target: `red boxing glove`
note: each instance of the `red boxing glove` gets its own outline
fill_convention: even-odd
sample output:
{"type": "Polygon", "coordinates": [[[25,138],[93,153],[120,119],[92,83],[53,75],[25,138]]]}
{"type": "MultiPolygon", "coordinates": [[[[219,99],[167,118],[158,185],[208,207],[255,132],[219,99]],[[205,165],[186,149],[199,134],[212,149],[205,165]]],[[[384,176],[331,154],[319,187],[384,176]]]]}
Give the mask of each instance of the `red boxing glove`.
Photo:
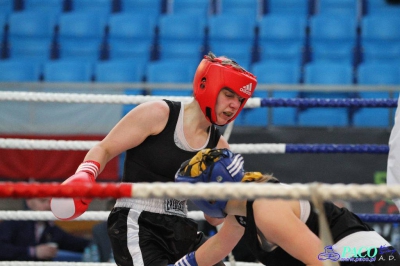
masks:
{"type": "MultiPolygon", "coordinates": [[[[52,198],[50,203],[51,207],[51,210],[56,217],[61,220],[72,220],[78,217],[84,213],[88,208],[92,200],[91,198],[52,198]]],[[[100,164],[95,161],[84,161],[78,168],[75,174],[67,179],[62,184],[67,184],[88,183],[94,182],[99,172],[100,168],[100,164]]]]}

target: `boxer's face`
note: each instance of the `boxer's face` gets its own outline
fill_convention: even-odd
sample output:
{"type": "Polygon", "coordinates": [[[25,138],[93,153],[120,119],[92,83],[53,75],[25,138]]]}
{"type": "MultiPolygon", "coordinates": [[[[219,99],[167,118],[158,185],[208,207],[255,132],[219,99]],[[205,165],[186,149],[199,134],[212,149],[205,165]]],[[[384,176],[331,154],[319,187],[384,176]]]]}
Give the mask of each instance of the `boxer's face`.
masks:
{"type": "Polygon", "coordinates": [[[228,88],[223,88],[220,92],[218,96],[217,102],[215,108],[216,115],[217,119],[216,123],[220,125],[224,125],[225,124],[236,114],[242,103],[244,99],[228,88]]]}

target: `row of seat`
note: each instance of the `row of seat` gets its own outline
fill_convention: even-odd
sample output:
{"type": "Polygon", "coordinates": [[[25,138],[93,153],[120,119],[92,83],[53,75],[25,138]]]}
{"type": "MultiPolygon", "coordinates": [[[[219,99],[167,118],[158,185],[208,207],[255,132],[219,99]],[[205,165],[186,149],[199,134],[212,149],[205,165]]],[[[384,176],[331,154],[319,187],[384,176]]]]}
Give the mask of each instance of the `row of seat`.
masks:
{"type": "MultiPolygon", "coordinates": [[[[13,37],[12,31],[19,28],[11,25],[11,17],[20,12],[14,12],[4,19],[7,26],[4,36],[10,57],[5,60],[11,62],[15,60],[14,51],[28,47],[32,51],[22,58],[33,59],[43,47],[47,54],[39,61],[48,60],[50,54],[52,58],[89,60],[83,54],[93,51],[91,59],[97,67],[99,53],[101,59],[106,59],[103,65],[112,64],[116,58],[131,58],[130,62],[137,62],[142,70],[141,76],[151,81],[147,72],[146,61],[149,69],[151,65],[162,65],[165,71],[158,70],[156,77],[166,76],[158,82],[185,82],[185,78],[177,80],[166,69],[174,70],[172,74],[176,76],[180,69],[167,59],[185,57],[178,64],[186,66],[186,73],[178,76],[185,77],[189,69],[191,73],[186,82],[191,82],[194,69],[201,55],[211,48],[217,55],[225,54],[236,59],[242,65],[259,74],[259,82],[272,83],[290,83],[290,81],[260,81],[265,77],[272,77],[273,70],[264,68],[263,72],[258,72],[257,65],[268,64],[293,69],[296,82],[316,83],[310,76],[310,54],[313,63],[328,61],[341,62],[346,65],[329,67],[318,64],[318,68],[324,69],[328,72],[324,74],[319,73],[319,82],[329,84],[349,84],[347,78],[360,84],[364,82],[360,74],[364,65],[385,61],[388,69],[392,69],[390,62],[395,62],[399,55],[398,17],[371,15],[363,16],[361,21],[351,16],[335,15],[317,14],[307,19],[302,16],[285,14],[280,16],[268,12],[260,21],[255,21],[253,16],[227,15],[210,16],[196,21],[195,16],[188,14],[180,16],[163,15],[157,20],[151,20],[150,16],[142,14],[146,20],[136,21],[137,14],[125,16],[127,13],[113,13],[103,18],[93,11],[96,23],[92,25],[83,23],[76,17],[63,25],[73,25],[67,32],[67,36],[62,36],[64,27],[60,25],[61,17],[72,16],[81,12],[68,12],[52,16],[46,15],[42,17],[55,21],[57,26],[46,27],[42,25],[36,28],[50,29],[50,46],[43,45],[41,35],[27,43],[15,41],[24,38],[23,33],[13,37]],[[244,41],[252,43],[251,49],[242,49],[245,45],[235,38],[244,24],[244,41]],[[196,37],[184,35],[192,32],[203,40],[202,44],[195,44],[195,48],[190,44],[196,37]],[[347,81],[340,81],[327,73],[341,73],[340,77],[344,77],[347,81]],[[142,41],[147,38],[136,34],[141,33],[149,37],[150,42],[142,45],[134,41],[142,41]],[[270,43],[262,47],[263,28],[270,43]],[[84,28],[88,30],[90,38],[85,40],[78,38],[85,36],[84,28]],[[213,44],[212,36],[218,37],[222,44],[213,44]],[[372,32],[371,45],[368,45],[366,34],[372,32]],[[269,24],[262,28],[261,21],[268,17],[269,24]],[[217,18],[214,29],[209,25],[212,18],[217,18]],[[364,55],[363,63],[358,66],[360,53],[364,55]],[[117,18],[115,24],[111,26],[111,18],[117,18]],[[189,20],[194,20],[197,27],[193,27],[189,20]],[[68,45],[72,46],[72,53],[68,53],[68,45]],[[171,20],[178,24],[173,25],[166,23],[171,20]],[[112,29],[121,29],[119,35],[112,29]],[[159,60],[149,62],[149,58],[159,60]],[[388,26],[387,21],[395,22],[388,26]],[[274,20],[278,26],[273,28],[274,20]],[[93,41],[97,35],[100,40],[93,41]],[[103,49],[99,48],[99,43],[103,45],[103,49]],[[305,64],[303,73],[301,64],[305,64]],[[354,66],[348,63],[353,60],[354,66]],[[112,36],[116,37],[112,44],[112,36]],[[366,25],[372,26],[371,31],[366,25]],[[246,24],[246,17],[250,22],[246,24]],[[241,57],[244,50],[245,57],[241,57]],[[321,32],[322,37],[316,33],[321,32]],[[300,46],[298,38],[300,34],[300,46]]],[[[304,110],[285,108],[277,108],[273,113],[283,112],[273,120],[274,124],[285,123],[291,125],[305,122],[313,124],[326,121],[314,117],[323,114],[335,125],[346,125],[357,121],[352,110],[338,111],[311,108],[304,110]],[[311,113],[309,121],[303,117],[311,113]],[[290,110],[297,115],[290,114],[290,110]]],[[[64,67],[52,66],[38,70],[44,81],[74,81],[75,76],[64,72],[64,67]],[[45,69],[58,69],[58,76],[49,75],[45,69]]],[[[247,110],[237,118],[237,124],[264,124],[269,120],[262,118],[268,114],[262,110],[247,110]],[[259,115],[248,115],[258,111],[259,115]]],[[[89,66],[80,70],[86,81],[94,80],[103,81],[101,75],[93,74],[93,67],[89,66]]],[[[133,70],[128,67],[115,75],[117,82],[124,82],[124,77],[130,81],[134,81],[128,73],[133,70]]],[[[286,97],[312,97],[312,94],[300,94],[296,91],[286,97]]],[[[381,78],[380,84],[397,84],[398,81],[381,78]]],[[[32,33],[35,23],[28,22],[19,24],[32,27],[25,32],[32,33]]],[[[181,92],[159,90],[168,95],[191,91],[187,90],[181,92]]],[[[385,119],[378,118],[375,122],[387,124],[385,119]]],[[[330,97],[337,94],[317,94],[317,96],[330,97]]],[[[86,14],[80,16],[84,20],[91,15],[86,14]]],[[[261,98],[267,95],[262,92],[257,92],[261,98]]],[[[375,120],[370,118],[366,120],[370,123],[375,120]]],[[[57,64],[64,60],[56,60],[57,64]]]]}
{"type": "MultiPolygon", "coordinates": [[[[144,81],[153,82],[191,82],[193,78],[198,62],[194,63],[189,61],[176,59],[153,61],[147,64],[142,62],[129,59],[121,59],[91,62],[87,61],[66,59],[52,60],[41,63],[33,60],[17,59],[0,60],[0,81],[21,81],[26,82],[49,81],[76,82],[88,82],[92,81],[107,82],[140,82],[144,81]]],[[[249,70],[257,75],[260,84],[291,84],[348,85],[352,84],[369,85],[400,85],[400,60],[383,63],[367,62],[360,64],[355,70],[350,63],[320,62],[309,62],[303,68],[297,65],[282,61],[271,61],[267,60],[254,63],[249,70]]]]}
{"type": "Polygon", "coordinates": [[[38,82],[40,81],[51,82],[142,82],[146,81],[151,82],[173,82],[177,83],[182,82],[192,82],[196,66],[184,64],[180,61],[171,61],[155,62],[145,65],[136,61],[120,59],[120,60],[99,61],[93,64],[92,62],[77,60],[53,60],[40,63],[36,61],[16,60],[4,60],[0,61],[0,82],[10,82],[14,81],[21,82],[38,82]]]}
{"type": "MultiPolygon", "coordinates": [[[[297,67],[285,63],[269,62],[262,62],[254,64],[252,71],[257,77],[260,84],[289,84],[294,85],[298,84],[302,74],[304,77],[304,84],[309,85],[334,85],[338,86],[343,85],[348,86],[356,84],[360,85],[377,86],[385,85],[388,86],[393,86],[391,90],[383,91],[374,90],[338,92],[316,91],[309,92],[293,90],[294,91],[273,91],[271,95],[266,92],[256,90],[255,95],[264,98],[268,97],[281,98],[324,98],[328,99],[337,98],[362,98],[366,99],[389,98],[397,98],[399,93],[398,89],[400,85],[400,60],[384,63],[363,63],[359,65],[355,72],[350,64],[344,64],[321,62],[317,62],[306,64],[303,71],[297,67]]],[[[259,109],[255,109],[245,110],[242,115],[238,117],[239,124],[248,125],[255,124],[260,126],[270,118],[271,125],[285,126],[289,125],[312,126],[340,126],[389,127],[392,122],[393,109],[384,108],[272,108],[271,114],[259,109]]]]}
{"type": "MultiPolygon", "coordinates": [[[[131,60],[120,60],[100,61],[93,65],[88,62],[64,60],[49,61],[42,65],[32,61],[31,62],[12,60],[8,61],[0,61],[0,81],[13,81],[36,82],[43,80],[49,82],[130,82],[171,83],[188,83],[192,82],[196,66],[184,64],[180,61],[170,60],[150,63],[146,66],[131,60]]],[[[284,126],[300,125],[305,126],[347,126],[351,125],[362,126],[388,127],[390,123],[390,108],[362,108],[358,109],[338,108],[273,108],[271,121],[265,107],[256,109],[246,109],[237,119],[237,125],[254,126],[266,126],[270,121],[273,125],[284,126]]],[[[304,84],[311,85],[354,85],[354,73],[351,64],[323,63],[308,63],[304,69],[304,84]]],[[[387,85],[400,86],[400,61],[389,64],[361,64],[355,73],[358,85],[387,85]]],[[[258,78],[259,84],[299,84],[301,69],[292,64],[265,62],[255,64],[251,70],[258,78]]],[[[302,92],[298,90],[288,91],[273,91],[271,96],[267,91],[257,90],[254,96],[264,98],[270,97],[281,98],[382,98],[397,97],[398,93],[393,96],[390,91],[329,92],[302,92]]],[[[193,92],[189,86],[187,89],[170,89],[154,88],[150,91],[152,95],[181,96],[190,96],[193,92]]],[[[149,92],[138,89],[127,89],[126,94],[141,94],[149,92]]],[[[130,110],[131,106],[127,106],[124,112],[130,110]]]]}
{"type": "Polygon", "coordinates": [[[40,9],[58,13],[72,11],[85,11],[87,10],[104,13],[110,13],[140,10],[149,14],[157,16],[166,13],[180,13],[178,12],[190,13],[194,15],[206,15],[222,13],[239,13],[254,16],[262,16],[267,13],[294,13],[302,15],[312,15],[316,13],[338,13],[352,16],[359,15],[379,13],[383,13],[387,14],[393,12],[392,6],[389,1],[381,0],[357,0],[353,1],[343,0],[48,0],[44,1],[40,0],[1,0],[0,5],[2,12],[9,13],[22,10],[35,10],[40,9]]]}
{"type": "Polygon", "coordinates": [[[127,58],[143,61],[174,58],[191,58],[197,62],[206,51],[211,50],[218,54],[224,54],[234,58],[248,69],[253,62],[261,60],[285,60],[302,64],[310,61],[326,60],[352,62],[355,66],[362,61],[385,61],[400,57],[400,17],[373,15],[363,17],[359,28],[354,18],[338,15],[320,15],[311,17],[309,25],[307,19],[298,16],[284,15],[266,15],[257,23],[248,17],[236,15],[234,20],[227,15],[212,16],[207,20],[187,14],[161,16],[157,22],[145,15],[125,13],[106,16],[84,12],[70,12],[58,16],[40,12],[18,12],[10,15],[8,19],[0,16],[0,21],[3,39],[3,58],[25,58],[41,60],[60,58],[78,58],[88,60],[127,58]]]}

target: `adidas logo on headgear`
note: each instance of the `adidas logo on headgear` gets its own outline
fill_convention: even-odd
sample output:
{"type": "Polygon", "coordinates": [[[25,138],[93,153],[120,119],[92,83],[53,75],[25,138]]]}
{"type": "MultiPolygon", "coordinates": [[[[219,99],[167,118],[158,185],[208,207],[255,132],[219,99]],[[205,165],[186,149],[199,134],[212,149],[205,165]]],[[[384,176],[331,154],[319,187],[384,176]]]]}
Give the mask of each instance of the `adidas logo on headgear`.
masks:
{"type": "Polygon", "coordinates": [[[252,83],[250,83],[240,88],[240,91],[246,94],[251,95],[252,87],[252,83]]]}

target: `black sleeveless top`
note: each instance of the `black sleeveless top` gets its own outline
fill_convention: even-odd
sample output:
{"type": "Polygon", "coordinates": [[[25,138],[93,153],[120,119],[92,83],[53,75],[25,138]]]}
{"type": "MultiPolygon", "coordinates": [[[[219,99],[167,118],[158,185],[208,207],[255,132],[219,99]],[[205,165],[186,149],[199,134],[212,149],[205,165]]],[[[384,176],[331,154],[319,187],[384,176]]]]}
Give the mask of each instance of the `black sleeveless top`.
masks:
{"type": "MultiPolygon", "coordinates": [[[[126,156],[124,166],[123,182],[174,182],[174,177],[177,171],[183,162],[193,157],[198,152],[185,151],[175,145],[174,138],[174,134],[181,107],[181,103],[167,100],[163,100],[168,104],[170,111],[168,121],[163,131],[156,135],[148,137],[139,145],[126,151],[126,156]]],[[[215,148],[220,138],[221,134],[213,124],[209,129],[211,133],[207,148],[215,148]]]]}
{"type": "MultiPolygon", "coordinates": [[[[253,213],[253,201],[247,201],[247,213],[244,237],[247,245],[255,257],[262,263],[269,266],[305,266],[305,264],[293,257],[279,246],[272,250],[267,251],[262,248],[257,236],[259,232],[256,226],[253,213]]],[[[341,239],[353,233],[361,231],[372,231],[373,229],[359,219],[360,218],[345,208],[340,208],[330,202],[326,202],[324,205],[327,218],[331,231],[334,243],[338,242],[341,239]]],[[[315,234],[318,236],[319,228],[318,216],[314,210],[312,203],[311,208],[310,215],[306,222],[307,227],[315,234]]],[[[242,225],[244,224],[238,221],[242,225]]]]}

